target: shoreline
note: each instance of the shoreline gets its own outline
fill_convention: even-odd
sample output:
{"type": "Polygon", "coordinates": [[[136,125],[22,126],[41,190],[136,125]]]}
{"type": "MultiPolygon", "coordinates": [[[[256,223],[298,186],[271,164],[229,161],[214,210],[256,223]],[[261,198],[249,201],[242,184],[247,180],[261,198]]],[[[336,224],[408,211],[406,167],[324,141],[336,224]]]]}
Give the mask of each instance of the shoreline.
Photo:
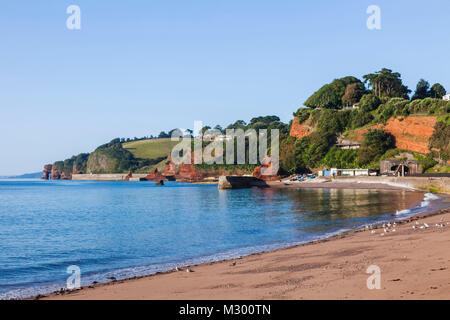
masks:
{"type": "MultiPolygon", "coordinates": [[[[368,229],[359,227],[355,227],[354,229],[338,233],[329,237],[304,243],[256,253],[249,254],[238,258],[221,260],[190,265],[179,269],[184,271],[190,268],[194,269],[193,273],[180,272],[173,269],[148,275],[138,276],[120,280],[83,286],[82,288],[70,291],[58,292],[27,298],[28,299],[195,299],[210,299],[209,295],[213,296],[217,299],[265,299],[265,296],[258,296],[258,294],[242,295],[237,291],[229,296],[222,296],[216,291],[222,291],[220,286],[216,288],[210,288],[210,292],[208,296],[198,295],[195,283],[186,283],[189,296],[181,297],[178,291],[170,293],[165,292],[184,284],[175,281],[174,283],[172,278],[181,278],[178,276],[187,275],[180,280],[187,280],[192,275],[197,276],[197,269],[205,269],[208,276],[216,281],[222,280],[222,278],[210,274],[215,274],[215,269],[229,268],[230,263],[237,265],[243,264],[247,261],[265,262],[271,255],[291,255],[290,251],[300,251],[317,246],[323,246],[323,244],[330,244],[335,245],[339,240],[352,239],[362,233],[367,233],[368,229]],[[164,288],[165,293],[156,294],[149,292],[145,293],[146,289],[140,289],[143,283],[159,282],[158,289],[164,288]],[[168,277],[169,285],[162,279],[168,277]]],[[[421,221],[438,216],[446,216],[445,221],[450,221],[450,197],[445,194],[440,194],[443,202],[449,203],[447,207],[443,209],[433,210],[429,212],[415,215],[402,219],[393,217],[392,221],[396,220],[399,230],[402,225],[410,224],[414,221],[421,221]]],[[[370,232],[376,232],[384,226],[382,222],[375,225],[370,228],[370,232]]],[[[263,288],[267,285],[266,281],[262,281],[261,288],[263,288]]],[[[331,296],[331,298],[343,298],[341,297],[331,296]]],[[[233,292],[232,287],[228,286],[231,292],[233,292]]],[[[198,279],[199,283],[202,283],[202,279],[198,279]]],[[[450,231],[450,226],[445,227],[450,231]]],[[[246,282],[245,277],[241,281],[246,282]]],[[[394,187],[397,191],[400,188],[394,187]]],[[[412,192],[422,192],[420,191],[409,191],[412,192]]],[[[306,296],[305,298],[315,298],[306,296]]],[[[400,235],[399,231],[396,235],[400,235]]]]}
{"type": "Polygon", "coordinates": [[[374,183],[368,183],[360,182],[356,183],[348,182],[342,182],[328,181],[318,182],[314,181],[308,182],[290,182],[290,183],[276,181],[274,182],[269,182],[267,183],[270,188],[274,188],[305,189],[311,188],[312,189],[350,189],[365,190],[369,189],[376,190],[383,190],[418,192],[424,193],[427,191],[413,189],[405,186],[395,185],[390,185],[392,184],[378,182],[374,183]]]}

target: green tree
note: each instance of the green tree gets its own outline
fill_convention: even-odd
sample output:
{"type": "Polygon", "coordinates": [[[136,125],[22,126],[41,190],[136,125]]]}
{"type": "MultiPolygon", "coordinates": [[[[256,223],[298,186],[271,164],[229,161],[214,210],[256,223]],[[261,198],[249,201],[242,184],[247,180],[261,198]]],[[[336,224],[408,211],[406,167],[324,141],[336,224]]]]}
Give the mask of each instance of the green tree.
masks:
{"type": "Polygon", "coordinates": [[[204,135],[206,131],[210,130],[212,128],[209,126],[204,126],[201,130],[201,134],[204,135]]]}
{"type": "Polygon", "coordinates": [[[336,143],[336,135],[321,131],[322,130],[317,130],[310,135],[302,138],[296,141],[295,148],[295,163],[296,171],[301,172],[309,172],[310,168],[316,168],[321,164],[323,159],[331,146],[336,143]]]}
{"type": "Polygon", "coordinates": [[[275,115],[271,116],[263,116],[252,118],[250,121],[250,125],[253,125],[257,123],[262,123],[269,124],[273,122],[279,122],[280,120],[281,119],[277,116],[273,116],[275,115]]]}
{"type": "Polygon", "coordinates": [[[247,125],[245,121],[243,120],[239,120],[235,121],[235,123],[231,124],[228,126],[227,125],[227,129],[232,129],[245,128],[247,125]]]}
{"type": "Polygon", "coordinates": [[[280,167],[284,172],[288,173],[294,171],[295,171],[296,167],[295,158],[295,145],[296,139],[293,137],[289,136],[280,141],[280,150],[279,154],[280,158],[280,167]]]}
{"type": "Polygon", "coordinates": [[[347,117],[350,113],[334,110],[322,110],[318,123],[318,128],[323,132],[329,134],[333,134],[342,133],[345,129],[347,125],[349,118],[347,117]]]}
{"type": "Polygon", "coordinates": [[[434,127],[434,131],[429,141],[429,146],[431,150],[437,149],[437,151],[443,159],[450,160],[450,125],[442,121],[438,121],[434,127]]]}
{"type": "Polygon", "coordinates": [[[375,95],[371,93],[364,95],[359,102],[359,106],[361,110],[365,112],[369,112],[375,110],[380,106],[381,102],[381,100],[375,95]]]}
{"type": "Polygon", "coordinates": [[[296,113],[294,113],[294,117],[297,117],[298,121],[300,124],[304,122],[309,119],[312,111],[312,109],[308,108],[307,108],[302,107],[298,109],[296,113]]]}
{"type": "Polygon", "coordinates": [[[446,95],[446,90],[441,84],[437,83],[433,85],[430,90],[430,97],[437,99],[442,99],[443,96],[446,95]]]}
{"type": "Polygon", "coordinates": [[[358,152],[359,164],[361,165],[365,165],[373,161],[377,161],[386,151],[394,147],[394,139],[392,135],[380,129],[376,129],[374,130],[370,130],[366,133],[364,137],[364,141],[361,147],[358,152]]]}
{"type": "Polygon", "coordinates": [[[356,83],[358,88],[364,88],[364,84],[358,79],[352,76],[336,79],[332,82],[323,86],[311,96],[307,99],[304,105],[311,108],[321,108],[336,109],[340,108],[345,105],[343,99],[347,86],[356,83]]]}
{"type": "Polygon", "coordinates": [[[158,138],[167,138],[171,137],[165,132],[163,131],[162,130],[158,136],[158,138]]]}
{"type": "Polygon", "coordinates": [[[323,160],[323,164],[329,168],[353,168],[357,167],[357,150],[353,149],[347,150],[340,149],[335,146],[332,146],[325,156],[323,160]]]}
{"type": "Polygon", "coordinates": [[[348,85],[347,86],[345,90],[344,96],[342,97],[342,101],[344,105],[349,106],[351,106],[359,102],[365,92],[365,87],[363,83],[359,82],[357,83],[352,83],[348,85]]]}
{"type": "Polygon", "coordinates": [[[350,120],[351,128],[353,129],[362,127],[371,122],[374,118],[372,114],[363,110],[354,110],[351,115],[351,122],[350,120]]]}
{"type": "Polygon", "coordinates": [[[424,99],[431,96],[430,91],[430,84],[426,80],[422,79],[421,78],[416,87],[416,88],[415,92],[411,100],[424,99]]]}
{"type": "Polygon", "coordinates": [[[401,78],[401,74],[386,68],[374,73],[362,76],[366,84],[367,82],[375,95],[380,98],[385,97],[396,97],[409,98],[408,95],[410,91],[402,82],[401,78]]]}
{"type": "Polygon", "coordinates": [[[304,105],[311,108],[338,108],[341,103],[341,97],[338,96],[336,92],[330,84],[327,84],[322,87],[310,97],[307,100],[304,105]]]}

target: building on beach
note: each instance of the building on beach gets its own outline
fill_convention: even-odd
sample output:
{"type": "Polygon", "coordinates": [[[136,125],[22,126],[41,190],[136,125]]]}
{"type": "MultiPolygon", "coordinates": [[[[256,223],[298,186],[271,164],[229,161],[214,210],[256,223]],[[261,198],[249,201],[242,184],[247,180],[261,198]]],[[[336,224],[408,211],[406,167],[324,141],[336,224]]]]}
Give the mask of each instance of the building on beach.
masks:
{"type": "Polygon", "coordinates": [[[342,169],[332,168],[330,171],[331,176],[367,176],[372,175],[372,173],[370,169],[342,169]]]}

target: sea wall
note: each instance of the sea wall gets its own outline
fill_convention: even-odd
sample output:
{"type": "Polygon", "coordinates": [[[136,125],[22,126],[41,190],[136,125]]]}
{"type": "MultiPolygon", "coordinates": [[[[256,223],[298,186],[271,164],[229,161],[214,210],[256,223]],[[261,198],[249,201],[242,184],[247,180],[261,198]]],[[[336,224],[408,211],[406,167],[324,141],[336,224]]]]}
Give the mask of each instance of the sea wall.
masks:
{"type": "Polygon", "coordinates": [[[431,190],[444,193],[450,193],[450,177],[370,177],[361,176],[357,177],[337,177],[333,178],[333,182],[348,182],[357,184],[358,183],[383,183],[401,186],[403,187],[426,191],[431,190]]]}
{"type": "Polygon", "coordinates": [[[238,189],[256,187],[267,187],[267,186],[266,182],[251,176],[221,176],[220,175],[219,180],[218,188],[222,190],[233,189],[238,189]]]}
{"type": "MultiPolygon", "coordinates": [[[[73,174],[72,176],[72,180],[83,181],[124,181],[127,177],[128,173],[124,173],[120,174],[73,174]]],[[[133,181],[139,181],[139,179],[144,178],[148,175],[146,174],[134,174],[131,176],[133,177],[128,180],[133,181]]]]}

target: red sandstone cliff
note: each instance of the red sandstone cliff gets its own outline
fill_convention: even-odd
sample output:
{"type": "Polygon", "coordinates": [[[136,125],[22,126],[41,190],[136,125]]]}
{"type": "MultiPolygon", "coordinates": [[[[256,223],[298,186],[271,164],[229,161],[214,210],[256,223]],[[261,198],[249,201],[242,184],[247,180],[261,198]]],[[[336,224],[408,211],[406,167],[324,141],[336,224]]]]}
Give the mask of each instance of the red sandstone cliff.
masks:
{"type": "Polygon", "coordinates": [[[173,162],[171,157],[169,157],[167,162],[166,163],[164,170],[164,176],[175,176],[177,167],[176,168],[176,164],[173,162]]]}
{"type": "Polygon", "coordinates": [[[293,120],[290,132],[290,136],[294,137],[298,139],[303,138],[301,137],[308,136],[313,130],[314,129],[304,124],[300,124],[297,117],[294,117],[294,120],[293,120]]]}
{"type": "Polygon", "coordinates": [[[42,179],[47,180],[51,177],[51,176],[53,165],[49,164],[47,165],[45,165],[44,168],[43,172],[42,179]]]}
{"type": "Polygon", "coordinates": [[[355,139],[359,141],[363,141],[364,135],[369,129],[382,129],[389,133],[395,137],[396,147],[400,149],[426,154],[430,152],[428,145],[430,137],[432,136],[436,122],[436,117],[432,116],[411,116],[407,117],[390,118],[385,125],[381,124],[362,129],[356,131],[355,139]]]}
{"type": "MultiPolygon", "coordinates": [[[[371,129],[382,129],[394,136],[396,141],[396,147],[400,149],[426,154],[430,152],[428,146],[430,137],[432,136],[437,119],[433,116],[411,116],[407,117],[402,117],[392,118],[387,121],[386,125],[379,124],[354,131],[349,139],[362,142],[364,139],[364,134],[371,129]]],[[[296,116],[292,123],[290,135],[298,139],[308,135],[314,130],[312,128],[304,124],[299,124],[296,116]]]]}
{"type": "Polygon", "coordinates": [[[149,175],[146,176],[146,180],[153,181],[165,180],[167,178],[159,172],[157,168],[156,168],[152,170],[149,175]]]}
{"type": "Polygon", "coordinates": [[[170,157],[169,157],[165,167],[163,176],[167,177],[174,176],[178,180],[200,181],[204,178],[203,174],[197,170],[194,166],[194,152],[191,152],[191,164],[186,164],[176,165],[170,157]]]}

